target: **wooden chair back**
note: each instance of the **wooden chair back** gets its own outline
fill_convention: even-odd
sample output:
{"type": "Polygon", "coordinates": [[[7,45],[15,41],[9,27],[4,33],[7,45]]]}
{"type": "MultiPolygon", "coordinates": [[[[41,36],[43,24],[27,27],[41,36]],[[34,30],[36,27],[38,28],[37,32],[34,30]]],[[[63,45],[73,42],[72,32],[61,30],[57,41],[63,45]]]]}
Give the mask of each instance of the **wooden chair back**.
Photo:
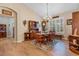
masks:
{"type": "Polygon", "coordinates": [[[42,42],[43,44],[44,40],[44,36],[39,33],[40,34],[37,33],[35,37],[36,41],[38,42],[42,42]]]}

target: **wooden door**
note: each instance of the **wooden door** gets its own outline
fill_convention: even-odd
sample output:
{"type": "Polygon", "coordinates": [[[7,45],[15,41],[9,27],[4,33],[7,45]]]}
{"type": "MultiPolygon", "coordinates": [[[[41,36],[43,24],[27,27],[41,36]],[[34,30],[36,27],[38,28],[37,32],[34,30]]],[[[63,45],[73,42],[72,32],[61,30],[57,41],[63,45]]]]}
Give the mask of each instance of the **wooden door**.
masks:
{"type": "Polygon", "coordinates": [[[4,24],[0,24],[0,38],[5,38],[6,36],[6,25],[4,24]]]}
{"type": "Polygon", "coordinates": [[[77,29],[77,33],[79,36],[79,12],[75,12],[73,13],[72,14],[72,34],[74,34],[75,29],[77,29]]]}

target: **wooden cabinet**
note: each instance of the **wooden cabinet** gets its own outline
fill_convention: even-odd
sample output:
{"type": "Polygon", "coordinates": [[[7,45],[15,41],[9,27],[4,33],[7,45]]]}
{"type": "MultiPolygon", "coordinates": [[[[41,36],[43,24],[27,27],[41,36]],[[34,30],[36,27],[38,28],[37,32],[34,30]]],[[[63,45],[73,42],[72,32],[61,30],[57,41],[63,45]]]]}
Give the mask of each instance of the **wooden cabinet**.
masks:
{"type": "Polygon", "coordinates": [[[0,32],[0,38],[5,38],[6,37],[6,33],[4,32],[0,32]]]}
{"type": "Polygon", "coordinates": [[[79,11],[75,12],[73,12],[72,15],[72,35],[71,35],[68,37],[69,41],[69,49],[75,53],[79,54],[79,11]]]}
{"type": "Polygon", "coordinates": [[[6,25],[4,24],[0,24],[0,38],[2,38],[6,37],[6,25]]]}
{"type": "Polygon", "coordinates": [[[28,26],[30,38],[32,40],[34,35],[33,32],[39,32],[39,30],[37,26],[38,22],[34,21],[29,21],[28,24],[28,26]]]}
{"type": "Polygon", "coordinates": [[[75,53],[79,54],[79,36],[70,35],[68,38],[69,40],[69,49],[75,53]]]}
{"type": "Polygon", "coordinates": [[[30,39],[30,33],[24,33],[24,39],[25,41],[30,39]]]}

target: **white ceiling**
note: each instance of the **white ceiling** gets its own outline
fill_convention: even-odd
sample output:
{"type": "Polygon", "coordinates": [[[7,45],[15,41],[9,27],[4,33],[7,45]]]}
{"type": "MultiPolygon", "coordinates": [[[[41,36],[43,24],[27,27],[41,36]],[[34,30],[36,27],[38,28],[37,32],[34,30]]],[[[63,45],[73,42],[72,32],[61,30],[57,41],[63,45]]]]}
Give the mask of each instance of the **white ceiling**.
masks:
{"type": "MultiPolygon", "coordinates": [[[[49,16],[52,16],[62,13],[69,11],[75,10],[75,9],[79,8],[79,3],[49,3],[48,6],[48,12],[49,16]]],[[[26,5],[34,11],[40,16],[42,17],[46,16],[46,9],[47,11],[46,6],[47,8],[46,3],[26,3],[28,4],[24,4],[26,5]]]]}

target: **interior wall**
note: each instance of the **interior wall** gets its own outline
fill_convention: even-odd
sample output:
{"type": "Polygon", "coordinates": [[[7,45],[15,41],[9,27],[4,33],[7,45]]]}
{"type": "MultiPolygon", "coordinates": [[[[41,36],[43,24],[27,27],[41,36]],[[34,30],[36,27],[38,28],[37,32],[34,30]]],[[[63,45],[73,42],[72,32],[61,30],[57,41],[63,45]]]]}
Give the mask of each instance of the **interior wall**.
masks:
{"type": "Polygon", "coordinates": [[[5,19],[7,17],[0,16],[0,24],[7,24],[8,21],[5,19]]]}
{"type": "MultiPolygon", "coordinates": [[[[15,19],[14,18],[8,18],[8,24],[7,24],[8,29],[7,30],[8,32],[7,32],[7,36],[8,38],[13,38],[13,27],[16,27],[14,26],[15,25],[15,19]]],[[[15,35],[14,35],[14,38],[15,38],[15,35]]],[[[15,32],[15,30],[14,31],[15,32]]],[[[14,33],[15,34],[15,33],[14,33]]]]}
{"type": "Polygon", "coordinates": [[[67,25],[67,21],[68,19],[72,19],[72,13],[79,10],[78,8],[77,10],[75,10],[61,14],[62,15],[58,15],[64,20],[64,29],[63,27],[64,31],[64,36],[67,41],[69,39],[67,39],[69,35],[72,35],[72,25],[67,25]]]}
{"type": "Polygon", "coordinates": [[[68,13],[66,13],[62,15],[61,16],[64,21],[64,29],[63,27],[64,31],[64,37],[66,38],[70,35],[72,34],[72,25],[67,25],[67,21],[68,19],[72,19],[72,12],[68,13]]]}
{"type": "Polygon", "coordinates": [[[17,42],[22,42],[24,39],[24,32],[27,32],[28,30],[28,25],[26,23],[26,28],[23,24],[23,20],[28,20],[26,21],[31,20],[40,20],[41,18],[34,12],[29,8],[28,7],[24,5],[19,3],[14,3],[16,4],[12,3],[14,4],[10,3],[12,4],[7,3],[3,4],[5,3],[0,3],[0,6],[4,6],[12,9],[16,11],[17,13],[17,42]]]}

